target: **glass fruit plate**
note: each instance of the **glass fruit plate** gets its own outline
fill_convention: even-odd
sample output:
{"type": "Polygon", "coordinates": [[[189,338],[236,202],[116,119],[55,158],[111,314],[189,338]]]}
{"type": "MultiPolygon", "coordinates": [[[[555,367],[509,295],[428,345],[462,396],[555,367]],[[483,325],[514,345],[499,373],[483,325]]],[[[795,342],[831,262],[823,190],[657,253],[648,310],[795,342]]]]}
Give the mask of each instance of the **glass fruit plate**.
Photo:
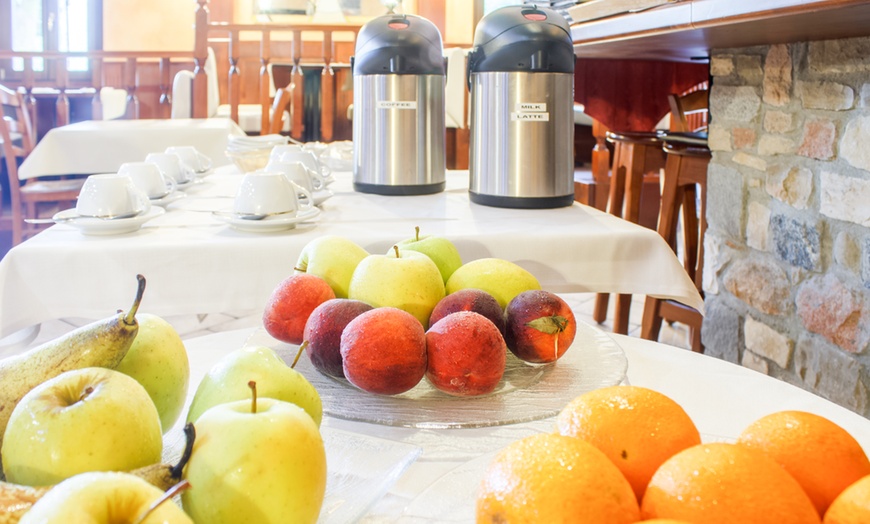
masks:
{"type": "MultiPolygon", "coordinates": [[[[345,380],[328,377],[315,369],[306,355],[300,358],[296,368],[315,386],[322,400],[324,413],[336,418],[395,426],[433,429],[483,427],[517,423],[545,418],[555,415],[571,400],[582,393],[602,387],[616,385],[624,380],[627,368],[627,360],[623,351],[605,332],[578,320],[575,339],[568,351],[555,363],[544,365],[526,364],[509,352],[504,377],[494,393],[478,397],[454,397],[436,390],[424,378],[416,387],[402,394],[391,396],[372,394],[360,390],[345,380]]],[[[260,328],[246,343],[273,347],[287,362],[292,362],[298,347],[276,341],[260,328]]]]}
{"type": "MultiPolygon", "coordinates": [[[[318,524],[343,524],[356,522],[366,514],[383,496],[405,471],[422,453],[422,449],[413,445],[359,434],[322,426],[321,430],[327,459],[327,484],[318,524]]],[[[175,464],[184,446],[184,435],[174,429],[164,437],[165,445],[164,459],[175,464]]]]}

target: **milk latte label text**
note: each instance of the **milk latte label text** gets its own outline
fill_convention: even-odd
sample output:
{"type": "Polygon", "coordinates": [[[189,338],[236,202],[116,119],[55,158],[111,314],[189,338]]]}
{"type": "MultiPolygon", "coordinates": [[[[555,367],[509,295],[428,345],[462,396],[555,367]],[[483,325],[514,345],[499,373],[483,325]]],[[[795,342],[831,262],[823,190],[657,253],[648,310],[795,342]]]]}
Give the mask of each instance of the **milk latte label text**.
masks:
{"type": "Polygon", "coordinates": [[[540,103],[518,102],[515,106],[515,111],[511,112],[510,117],[512,121],[549,121],[549,114],[547,111],[547,103],[540,103]]]}

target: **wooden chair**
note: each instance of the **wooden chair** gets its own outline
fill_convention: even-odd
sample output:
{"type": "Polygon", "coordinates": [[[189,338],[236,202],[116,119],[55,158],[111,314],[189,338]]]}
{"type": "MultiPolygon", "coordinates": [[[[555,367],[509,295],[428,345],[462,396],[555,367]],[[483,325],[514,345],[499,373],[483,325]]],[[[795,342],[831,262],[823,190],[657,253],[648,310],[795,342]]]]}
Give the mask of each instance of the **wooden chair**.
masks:
{"type": "Polygon", "coordinates": [[[271,134],[280,134],[285,128],[289,129],[288,125],[289,121],[292,117],[287,113],[288,106],[291,100],[292,93],[289,89],[281,88],[277,88],[270,111],[270,119],[268,132],[271,134]]]}
{"type": "Polygon", "coordinates": [[[703,88],[680,95],[672,94],[668,96],[669,105],[671,110],[671,122],[669,128],[671,132],[697,132],[706,130],[707,126],[707,117],[709,104],[708,101],[709,91],[705,88],[703,88]]]}
{"type": "Polygon", "coordinates": [[[20,93],[0,86],[0,101],[5,117],[0,120],[0,134],[6,165],[10,191],[11,214],[9,227],[12,231],[12,242],[13,246],[48,226],[25,223],[25,218],[38,218],[38,205],[45,203],[50,203],[72,208],[84,181],[83,179],[56,180],[41,180],[31,179],[22,184],[18,177],[18,159],[26,157],[34,147],[35,141],[34,129],[20,93]]]}
{"type": "MultiPolygon", "coordinates": [[[[632,133],[618,133],[607,131],[607,140],[614,145],[613,160],[610,179],[607,209],[610,213],[631,222],[654,228],[659,209],[658,187],[659,183],[659,171],[664,167],[665,161],[661,140],[654,132],[632,133]]],[[[613,332],[627,335],[631,300],[631,294],[619,294],[615,306],[613,332]]],[[[592,318],[599,323],[606,321],[609,299],[609,293],[597,293],[592,318]]]]}
{"type": "MultiPolygon", "coordinates": [[[[711,155],[707,147],[666,139],[664,150],[668,156],[664,173],[660,217],[658,227],[659,234],[672,246],[676,245],[679,215],[682,223],[683,241],[682,247],[684,267],[702,295],[702,272],[704,261],[704,237],[706,229],[706,192],[707,170],[711,155]]],[[[657,341],[662,321],[683,323],[689,327],[692,351],[703,352],[701,340],[701,326],[703,318],[700,312],[675,301],[647,296],[644,309],[641,332],[641,338],[657,341]]]]}

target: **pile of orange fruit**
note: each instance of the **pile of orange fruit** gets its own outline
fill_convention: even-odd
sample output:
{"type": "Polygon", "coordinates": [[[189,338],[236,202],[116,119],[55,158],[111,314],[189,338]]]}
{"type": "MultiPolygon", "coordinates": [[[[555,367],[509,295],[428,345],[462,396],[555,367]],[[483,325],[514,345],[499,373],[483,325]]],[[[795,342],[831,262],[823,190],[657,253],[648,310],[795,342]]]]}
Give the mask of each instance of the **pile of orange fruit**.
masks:
{"type": "Polygon", "coordinates": [[[477,523],[575,522],[617,524],[715,524],[719,523],[836,524],[870,523],[870,461],[859,443],[842,427],[823,417],[803,411],[778,411],[752,422],[735,441],[703,443],[694,422],[678,403],[660,392],[637,386],[616,386],[595,390],[575,398],[556,416],[556,430],[521,439],[499,451],[487,469],[477,495],[477,523]]]}

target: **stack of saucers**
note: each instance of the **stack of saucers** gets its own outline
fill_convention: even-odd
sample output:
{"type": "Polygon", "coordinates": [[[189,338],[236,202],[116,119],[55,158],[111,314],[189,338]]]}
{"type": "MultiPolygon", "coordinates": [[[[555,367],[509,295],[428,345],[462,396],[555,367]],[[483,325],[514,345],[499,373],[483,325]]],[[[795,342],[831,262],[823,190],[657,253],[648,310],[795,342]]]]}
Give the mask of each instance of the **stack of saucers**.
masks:
{"type": "Polygon", "coordinates": [[[243,173],[257,170],[265,167],[268,162],[271,151],[274,146],[288,144],[288,138],[284,136],[275,134],[270,135],[252,136],[229,136],[226,154],[239,169],[243,173]]]}

